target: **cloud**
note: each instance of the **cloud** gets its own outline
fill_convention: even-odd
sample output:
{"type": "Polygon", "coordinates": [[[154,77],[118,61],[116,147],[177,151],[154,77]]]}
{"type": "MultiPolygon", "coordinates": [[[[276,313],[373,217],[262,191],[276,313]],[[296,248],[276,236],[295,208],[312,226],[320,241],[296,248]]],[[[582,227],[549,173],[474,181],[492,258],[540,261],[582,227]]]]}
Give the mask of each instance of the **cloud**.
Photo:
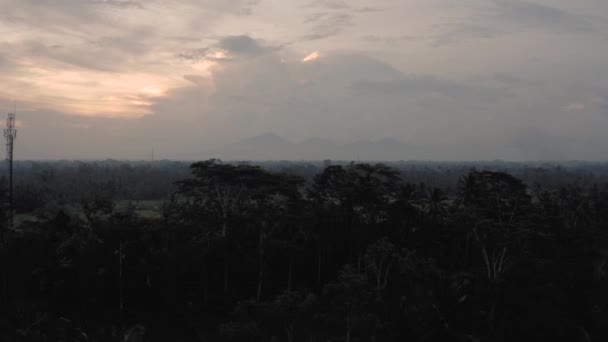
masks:
{"type": "Polygon", "coordinates": [[[466,23],[461,24],[455,24],[443,25],[437,29],[441,32],[433,37],[432,46],[442,46],[452,44],[460,41],[463,39],[492,39],[504,34],[506,31],[489,26],[481,26],[476,24],[466,23]]]}
{"type": "Polygon", "coordinates": [[[199,86],[208,86],[210,81],[209,77],[207,77],[200,75],[193,74],[191,75],[185,75],[184,78],[185,79],[199,86]]]}
{"type": "Polygon", "coordinates": [[[591,103],[595,106],[597,106],[602,113],[608,116],[608,96],[595,96],[591,99],[591,103]]]}
{"type": "Polygon", "coordinates": [[[468,0],[459,4],[444,0],[379,0],[372,3],[368,0],[289,1],[284,2],[205,0],[0,0],[0,99],[18,99],[28,138],[20,141],[29,156],[57,155],[59,150],[74,156],[84,156],[88,147],[95,156],[133,157],[155,145],[159,156],[195,158],[201,150],[271,131],[297,141],[317,137],[348,141],[389,137],[422,145],[428,143],[453,146],[447,157],[476,158],[523,157],[534,141],[535,132],[524,127],[538,127],[548,145],[554,142],[558,150],[539,149],[533,155],[566,155],[605,156],[597,141],[608,141],[604,132],[608,126],[607,73],[606,20],[601,16],[607,8],[604,1],[575,2],[543,0],[468,0]],[[46,133],[45,126],[59,130],[60,138],[46,133]],[[517,140],[526,138],[527,146],[518,147],[517,140]]]}
{"type": "Polygon", "coordinates": [[[303,61],[304,63],[313,61],[321,57],[321,55],[318,51],[314,51],[302,59],[302,63],[303,61]]]}
{"type": "Polygon", "coordinates": [[[387,82],[374,82],[364,81],[356,83],[352,86],[355,90],[363,93],[371,93],[383,96],[406,96],[414,94],[425,95],[435,95],[448,98],[466,99],[480,103],[513,96],[508,90],[498,87],[489,87],[486,85],[476,85],[469,82],[456,82],[442,79],[426,75],[418,76],[407,76],[403,75],[396,80],[387,82]]]}
{"type": "Polygon", "coordinates": [[[257,55],[269,52],[275,49],[274,47],[264,46],[263,43],[250,37],[246,35],[241,35],[239,36],[230,36],[222,38],[215,46],[219,48],[227,51],[234,54],[257,55]]]}
{"type": "MultiPolygon", "coordinates": [[[[13,65],[14,64],[12,59],[8,58],[7,54],[5,54],[2,52],[0,52],[0,70],[5,70],[10,69],[13,65]]],[[[2,48],[3,44],[0,44],[0,49],[2,48]]]]}
{"type": "Polygon", "coordinates": [[[308,33],[303,36],[300,40],[307,41],[313,41],[320,40],[341,34],[347,27],[352,26],[355,17],[361,14],[369,14],[383,11],[380,8],[368,6],[357,6],[342,0],[317,0],[311,2],[304,6],[305,9],[314,9],[315,12],[307,14],[304,18],[303,23],[309,25],[308,29],[308,33]]]}
{"type": "Polygon", "coordinates": [[[528,125],[524,126],[516,126],[512,128],[514,132],[512,139],[512,145],[519,155],[521,160],[568,160],[583,159],[580,153],[581,149],[580,146],[575,146],[575,142],[566,136],[554,134],[548,131],[543,127],[539,125],[528,125]]]}
{"type": "Polygon", "coordinates": [[[603,35],[608,27],[608,19],[594,14],[583,13],[576,5],[564,8],[560,7],[554,3],[542,3],[538,0],[534,1],[522,0],[494,0],[487,2],[470,1],[469,6],[464,5],[459,7],[460,11],[455,11],[454,15],[448,19],[439,21],[432,26],[431,32],[426,38],[432,46],[439,47],[474,40],[496,40],[508,35],[528,33],[534,31],[550,34],[572,34],[603,35]]]}
{"type": "Polygon", "coordinates": [[[191,156],[206,150],[198,146],[221,145],[269,131],[298,140],[310,138],[310,133],[317,137],[351,141],[370,136],[380,137],[407,136],[411,139],[419,139],[437,130],[441,131],[440,140],[449,139],[467,130],[469,126],[461,115],[469,111],[481,102],[475,98],[486,96],[485,102],[495,104],[498,97],[497,90],[488,90],[479,85],[472,85],[445,80],[435,76],[409,77],[387,64],[364,55],[343,53],[326,54],[308,63],[282,61],[275,52],[255,59],[244,59],[232,62],[227,67],[213,71],[213,88],[209,88],[202,77],[188,77],[192,82],[192,86],[171,91],[166,97],[156,99],[155,114],[143,120],[154,120],[180,113],[181,118],[188,117],[199,131],[188,130],[187,136],[193,141],[185,151],[191,156]],[[444,129],[433,123],[443,119],[450,124],[444,129]],[[426,101],[428,94],[436,92],[441,96],[426,101]]]}
{"type": "Polygon", "coordinates": [[[382,8],[365,5],[358,7],[348,3],[343,0],[315,0],[305,5],[304,8],[310,8],[332,10],[350,10],[354,13],[366,13],[379,12],[383,10],[382,8]]]}
{"type": "MultiPolygon", "coordinates": [[[[530,129],[510,114],[523,108],[512,105],[510,88],[528,87],[525,79],[504,75],[490,81],[464,79],[450,80],[437,75],[407,75],[386,63],[362,54],[348,53],[326,53],[309,63],[301,63],[300,59],[285,60],[280,56],[287,51],[273,50],[253,58],[236,59],[206,76],[195,73],[184,75],[187,85],[167,90],[164,96],[148,98],[152,115],[133,120],[72,117],[56,113],[24,108],[20,117],[26,125],[19,155],[23,158],[60,158],[66,155],[81,158],[145,158],[153,147],[158,156],[179,159],[201,159],[205,151],[268,131],[277,133],[296,141],[315,137],[349,142],[372,137],[394,137],[418,144],[421,158],[436,159],[569,159],[584,151],[587,157],[597,156],[597,148],[584,141],[568,145],[568,134],[535,124],[530,119],[530,129]],[[542,135],[542,145],[534,140],[542,135]],[[425,143],[434,146],[425,151],[425,143]],[[512,126],[513,119],[521,126],[512,126]],[[61,133],[48,135],[49,130],[61,133]]],[[[532,109],[521,114],[523,118],[531,113],[545,119],[550,116],[549,109],[532,109]]],[[[557,125],[568,127],[565,117],[557,120],[557,125]]],[[[248,54],[251,49],[239,50],[248,43],[233,49],[248,54]]],[[[266,46],[251,37],[261,47],[266,46]]],[[[598,104],[602,101],[590,98],[598,104]]]]}
{"type": "Polygon", "coordinates": [[[324,8],[333,10],[340,9],[347,9],[351,7],[343,0],[316,0],[311,2],[305,7],[307,7],[324,8]]]}
{"type": "Polygon", "coordinates": [[[496,5],[496,15],[507,20],[513,24],[524,27],[541,28],[551,29],[563,32],[584,32],[597,31],[595,25],[586,17],[560,8],[523,0],[494,0],[496,5]]]}
{"type": "Polygon", "coordinates": [[[337,35],[342,32],[345,27],[352,25],[352,15],[347,13],[326,13],[318,15],[317,17],[310,17],[305,21],[313,24],[309,33],[302,37],[302,40],[310,41],[323,39],[337,35]]]}
{"type": "MultiPolygon", "coordinates": [[[[39,107],[72,115],[91,115],[133,117],[150,114],[148,97],[162,95],[162,90],[187,84],[182,75],[192,72],[192,65],[176,57],[176,51],[193,49],[201,44],[201,38],[188,41],[173,39],[172,36],[187,36],[227,16],[243,15],[242,10],[253,8],[259,2],[248,0],[239,0],[228,3],[219,0],[193,1],[150,1],[144,2],[112,0],[108,1],[94,0],[5,0],[0,2],[0,13],[9,20],[0,22],[0,30],[16,31],[3,37],[0,47],[5,51],[0,58],[0,80],[5,86],[0,89],[0,96],[9,98],[16,97],[25,102],[39,102],[39,107]],[[157,94],[147,93],[141,89],[161,89],[157,94]],[[152,24],[162,19],[162,25],[152,24]]],[[[218,47],[230,50],[233,55],[261,53],[270,47],[259,45],[246,36],[229,36],[218,42],[218,47]]]]}
{"type": "Polygon", "coordinates": [[[584,111],[585,109],[585,104],[581,103],[572,103],[562,107],[562,110],[569,112],[578,113],[580,113],[584,111]]]}
{"type": "Polygon", "coordinates": [[[564,112],[575,114],[588,113],[597,114],[597,116],[608,116],[608,96],[595,94],[600,94],[608,92],[601,88],[592,88],[591,86],[592,91],[584,91],[580,94],[575,94],[575,101],[563,105],[560,109],[564,112]]]}
{"type": "Polygon", "coordinates": [[[102,5],[113,6],[121,8],[137,8],[141,9],[145,7],[143,5],[142,3],[138,1],[124,0],[92,0],[93,3],[102,5]]]}
{"type": "Polygon", "coordinates": [[[257,40],[247,35],[237,35],[233,36],[227,36],[219,38],[216,42],[206,47],[193,49],[178,54],[179,58],[198,63],[204,69],[210,68],[219,62],[226,62],[233,61],[240,58],[248,58],[266,55],[271,53],[280,49],[280,46],[272,46],[261,40],[257,40]]]}
{"type": "Polygon", "coordinates": [[[354,9],[355,12],[358,13],[370,13],[381,12],[385,10],[385,9],[377,7],[365,6],[366,7],[362,7],[354,9]]]}
{"type": "Polygon", "coordinates": [[[405,42],[412,41],[420,39],[420,37],[410,35],[392,36],[369,35],[366,35],[361,38],[364,42],[372,43],[395,44],[405,42]]]}

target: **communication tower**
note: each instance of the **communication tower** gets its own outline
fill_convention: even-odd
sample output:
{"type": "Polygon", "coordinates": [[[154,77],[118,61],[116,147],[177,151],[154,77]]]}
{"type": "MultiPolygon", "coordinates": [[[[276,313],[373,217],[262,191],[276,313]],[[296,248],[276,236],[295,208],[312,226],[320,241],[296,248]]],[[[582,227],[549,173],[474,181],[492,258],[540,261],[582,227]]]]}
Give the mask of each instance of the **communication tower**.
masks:
{"type": "Polygon", "coordinates": [[[8,187],[9,223],[9,227],[12,228],[13,226],[13,160],[14,142],[17,137],[17,131],[15,127],[15,113],[9,113],[7,119],[6,130],[5,128],[4,133],[6,140],[6,158],[8,174],[8,187]]]}

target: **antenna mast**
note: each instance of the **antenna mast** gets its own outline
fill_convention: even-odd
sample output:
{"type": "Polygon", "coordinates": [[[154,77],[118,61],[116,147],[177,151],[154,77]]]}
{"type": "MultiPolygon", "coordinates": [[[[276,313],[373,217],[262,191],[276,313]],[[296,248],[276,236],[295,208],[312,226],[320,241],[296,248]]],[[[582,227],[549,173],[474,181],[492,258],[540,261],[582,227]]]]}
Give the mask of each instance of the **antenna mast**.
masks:
{"type": "Polygon", "coordinates": [[[13,158],[14,142],[17,137],[17,131],[15,127],[15,113],[9,113],[8,115],[6,128],[4,131],[4,135],[6,139],[6,159],[8,171],[9,193],[9,228],[13,228],[13,158]]]}

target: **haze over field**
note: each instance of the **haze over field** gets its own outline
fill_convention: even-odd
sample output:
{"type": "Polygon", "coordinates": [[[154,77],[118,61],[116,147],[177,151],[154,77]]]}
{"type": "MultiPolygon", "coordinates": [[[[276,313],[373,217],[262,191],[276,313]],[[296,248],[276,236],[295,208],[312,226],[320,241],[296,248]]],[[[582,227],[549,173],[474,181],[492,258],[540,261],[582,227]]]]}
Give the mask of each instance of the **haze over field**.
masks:
{"type": "Polygon", "coordinates": [[[556,160],[579,159],[607,160],[608,147],[608,2],[604,0],[375,0],[313,0],[291,1],[267,0],[141,0],[0,0],[0,115],[13,110],[13,98],[18,104],[18,139],[15,154],[18,159],[58,159],[95,158],[148,159],[154,148],[156,158],[197,159],[212,157],[247,159],[457,159],[556,160]]]}

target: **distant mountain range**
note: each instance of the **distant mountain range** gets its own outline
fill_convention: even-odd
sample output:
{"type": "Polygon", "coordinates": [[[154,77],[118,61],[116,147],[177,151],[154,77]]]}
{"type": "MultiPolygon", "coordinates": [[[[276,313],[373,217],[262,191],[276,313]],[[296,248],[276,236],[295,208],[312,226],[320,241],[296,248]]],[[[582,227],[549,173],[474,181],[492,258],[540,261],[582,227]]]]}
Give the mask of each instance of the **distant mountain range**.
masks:
{"type": "Polygon", "coordinates": [[[422,158],[429,151],[417,146],[408,144],[392,138],[386,138],[378,140],[362,140],[351,143],[342,143],[328,139],[310,139],[300,142],[289,141],[273,133],[266,133],[215,149],[203,151],[203,158],[220,158],[226,160],[322,160],[327,159],[340,160],[367,161],[412,160],[422,158]]]}

